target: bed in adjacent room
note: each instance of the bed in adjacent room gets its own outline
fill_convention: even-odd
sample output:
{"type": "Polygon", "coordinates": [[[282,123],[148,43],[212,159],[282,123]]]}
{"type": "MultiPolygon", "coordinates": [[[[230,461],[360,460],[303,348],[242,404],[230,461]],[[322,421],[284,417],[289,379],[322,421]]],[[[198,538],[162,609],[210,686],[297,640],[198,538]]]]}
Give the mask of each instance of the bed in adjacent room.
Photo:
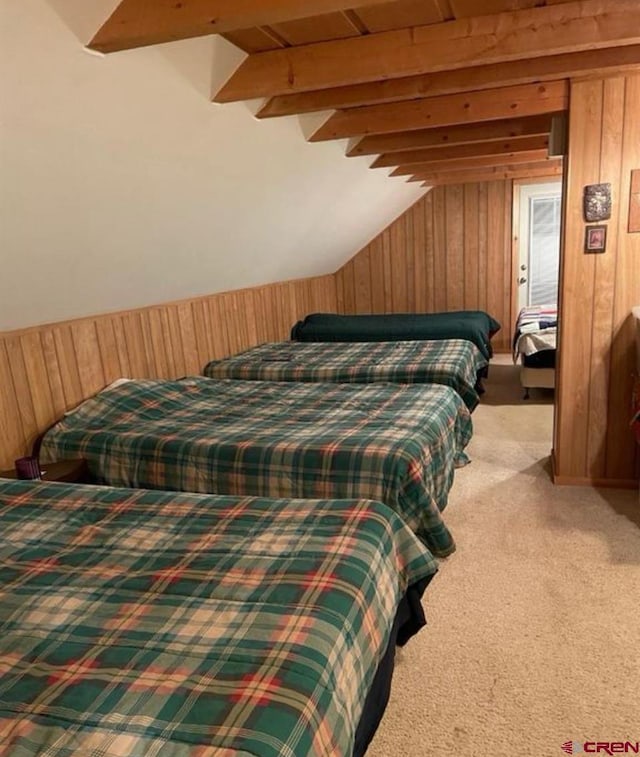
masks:
{"type": "Polygon", "coordinates": [[[295,341],[330,342],[355,342],[463,339],[473,342],[488,361],[493,355],[491,338],[500,328],[500,324],[486,312],[470,310],[434,313],[404,313],[382,314],[344,315],[330,313],[317,313],[309,315],[294,325],[290,338],[295,341]]]}
{"type": "Polygon", "coordinates": [[[524,398],[528,400],[530,388],[546,388],[553,389],[555,385],[555,374],[557,347],[557,304],[551,304],[525,307],[520,311],[516,324],[514,339],[514,361],[520,364],[520,378],[524,391],[524,398]]]}
{"type": "Polygon", "coordinates": [[[419,599],[438,568],[431,554],[391,510],[378,503],[361,501],[292,501],[207,496],[65,484],[0,480],[0,577],[2,597],[0,620],[0,738],[5,754],[65,756],[75,754],[126,757],[133,755],[237,755],[335,757],[363,754],[386,705],[395,644],[404,643],[425,624],[419,599]]]}
{"type": "Polygon", "coordinates": [[[250,380],[354,383],[374,383],[378,382],[442,384],[453,388],[472,411],[479,400],[476,384],[480,373],[489,362],[472,342],[461,340],[412,341],[371,343],[313,343],[283,342],[263,344],[228,358],[209,362],[202,371],[210,378],[250,380]]]}
{"type": "Polygon", "coordinates": [[[43,436],[41,448],[42,461],[84,457],[95,480],[112,485],[224,494],[304,498],[364,498],[382,501],[396,511],[436,555],[447,555],[456,548],[442,517],[456,468],[467,462],[464,450],[472,435],[470,412],[454,390],[441,385],[358,385],[218,380],[196,377],[178,381],[144,380],[117,382],[68,413],[43,436]]]}

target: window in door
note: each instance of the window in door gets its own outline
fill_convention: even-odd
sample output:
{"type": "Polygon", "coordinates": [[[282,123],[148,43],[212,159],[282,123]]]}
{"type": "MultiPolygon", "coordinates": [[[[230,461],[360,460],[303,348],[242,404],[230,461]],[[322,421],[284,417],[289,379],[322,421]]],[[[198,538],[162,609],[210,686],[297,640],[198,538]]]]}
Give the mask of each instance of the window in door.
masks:
{"type": "Polygon", "coordinates": [[[518,286],[519,307],[557,302],[559,270],[560,231],[561,217],[561,181],[541,184],[520,185],[520,252],[518,286]]]}

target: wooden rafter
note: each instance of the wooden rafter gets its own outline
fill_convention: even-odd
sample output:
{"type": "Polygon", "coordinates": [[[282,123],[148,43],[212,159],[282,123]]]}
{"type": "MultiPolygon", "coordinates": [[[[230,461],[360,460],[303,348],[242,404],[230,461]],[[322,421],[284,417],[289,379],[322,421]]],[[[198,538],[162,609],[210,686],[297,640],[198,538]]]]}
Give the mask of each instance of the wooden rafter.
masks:
{"type": "Polygon", "coordinates": [[[413,163],[399,166],[391,172],[391,176],[413,175],[420,173],[446,172],[457,170],[470,170],[500,166],[513,166],[519,164],[528,164],[546,160],[549,152],[545,149],[503,155],[463,158],[441,161],[413,163]]]}
{"type": "Polygon", "coordinates": [[[524,152],[544,150],[548,150],[548,136],[542,136],[517,138],[507,141],[495,141],[461,145],[433,147],[419,150],[411,150],[381,154],[372,164],[371,168],[398,166],[409,164],[433,162],[460,159],[466,159],[486,157],[506,157],[524,152]]]}
{"type": "Polygon", "coordinates": [[[475,123],[503,119],[516,116],[527,116],[564,111],[568,105],[568,82],[563,80],[541,84],[533,84],[472,93],[464,93],[384,105],[367,107],[337,112],[321,125],[310,137],[310,141],[317,141],[362,136],[370,134],[383,134],[466,123],[475,123]]]}
{"type": "MultiPolygon", "coordinates": [[[[87,46],[92,49],[106,53],[200,36],[227,32],[279,23],[353,8],[354,0],[182,0],[178,2],[174,0],[123,0],[87,46]]],[[[368,5],[376,5],[388,2],[388,0],[366,0],[368,5]]]]}
{"type": "Polygon", "coordinates": [[[602,75],[612,71],[638,67],[640,63],[640,45],[585,51],[467,68],[322,90],[273,97],[264,104],[257,114],[259,118],[273,117],[327,110],[342,109],[395,102],[404,100],[498,87],[508,86],[595,74],[602,75]]]}
{"type": "Polygon", "coordinates": [[[491,143],[498,140],[545,135],[549,134],[551,127],[551,116],[547,114],[537,116],[482,123],[467,124],[364,137],[350,146],[346,154],[351,157],[395,152],[442,146],[452,146],[483,143],[491,143]]]}
{"type": "Polygon", "coordinates": [[[624,45],[640,44],[640,4],[635,0],[576,0],[564,4],[484,16],[363,36],[346,40],[337,40],[251,55],[243,62],[215,97],[217,103],[309,91],[480,65],[624,45]]]}
{"type": "Polygon", "coordinates": [[[460,184],[525,178],[556,177],[562,175],[563,169],[561,165],[546,165],[523,168],[507,168],[498,170],[484,171],[480,170],[452,172],[447,174],[433,174],[429,176],[414,176],[410,181],[422,182],[424,186],[429,186],[447,184],[460,184]]]}

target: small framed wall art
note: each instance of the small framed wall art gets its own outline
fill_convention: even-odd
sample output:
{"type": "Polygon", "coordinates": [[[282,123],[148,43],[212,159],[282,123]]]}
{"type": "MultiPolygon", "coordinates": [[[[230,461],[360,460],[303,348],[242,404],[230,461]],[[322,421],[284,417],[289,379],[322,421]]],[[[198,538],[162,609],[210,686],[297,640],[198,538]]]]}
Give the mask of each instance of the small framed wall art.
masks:
{"type": "Polygon", "coordinates": [[[585,243],[585,253],[601,253],[605,252],[606,247],[607,225],[586,226],[585,243]]]}
{"type": "Polygon", "coordinates": [[[608,220],[611,215],[611,183],[601,183],[585,186],[583,199],[584,209],[584,217],[587,222],[591,222],[608,220]]]}

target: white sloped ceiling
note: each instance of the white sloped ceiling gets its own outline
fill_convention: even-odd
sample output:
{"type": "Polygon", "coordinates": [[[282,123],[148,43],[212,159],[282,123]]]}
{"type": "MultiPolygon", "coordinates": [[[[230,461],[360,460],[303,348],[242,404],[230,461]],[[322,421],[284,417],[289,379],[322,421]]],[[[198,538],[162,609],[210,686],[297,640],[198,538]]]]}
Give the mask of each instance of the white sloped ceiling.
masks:
{"type": "Polygon", "coordinates": [[[0,0],[1,23],[0,80],[2,95],[0,130],[0,331],[36,324],[334,271],[425,192],[422,188],[367,168],[370,159],[344,157],[344,143],[308,144],[297,117],[258,122],[246,104],[213,105],[209,95],[241,53],[222,38],[210,37],[101,57],[89,54],[82,45],[115,5],[113,0],[88,3],[84,0],[0,0]]]}

